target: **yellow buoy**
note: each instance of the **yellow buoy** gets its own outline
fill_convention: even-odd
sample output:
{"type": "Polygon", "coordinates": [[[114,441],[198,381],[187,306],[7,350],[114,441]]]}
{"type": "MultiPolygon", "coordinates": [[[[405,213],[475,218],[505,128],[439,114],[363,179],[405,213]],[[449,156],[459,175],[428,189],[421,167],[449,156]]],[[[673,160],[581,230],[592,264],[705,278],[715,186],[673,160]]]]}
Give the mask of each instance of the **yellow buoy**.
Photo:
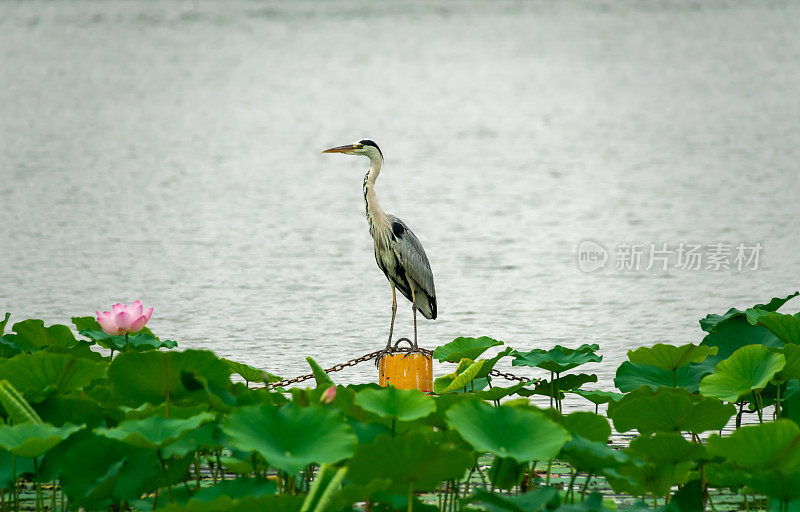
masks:
{"type": "Polygon", "coordinates": [[[384,387],[390,384],[399,389],[417,389],[423,392],[432,392],[433,386],[432,359],[427,355],[420,353],[396,353],[384,356],[379,362],[379,384],[384,387]]]}

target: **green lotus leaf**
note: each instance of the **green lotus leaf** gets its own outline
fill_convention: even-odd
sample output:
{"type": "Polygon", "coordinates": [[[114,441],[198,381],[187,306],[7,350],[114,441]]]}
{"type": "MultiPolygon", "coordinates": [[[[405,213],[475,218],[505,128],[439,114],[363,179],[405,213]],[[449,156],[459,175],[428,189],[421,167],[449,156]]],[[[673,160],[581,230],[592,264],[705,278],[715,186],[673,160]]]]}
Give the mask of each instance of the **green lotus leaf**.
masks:
{"type": "MultiPolygon", "coordinates": [[[[732,307],[728,312],[723,315],[710,314],[699,321],[702,329],[709,333],[715,332],[718,328],[723,326],[729,320],[746,316],[745,312],[732,307]]],[[[787,302],[793,298],[799,296],[800,292],[796,292],[784,298],[772,298],[768,304],[758,304],[748,309],[758,309],[770,312],[775,312],[787,302]]]]}
{"type": "Polygon", "coordinates": [[[0,450],[0,488],[5,489],[9,489],[16,485],[16,478],[20,475],[26,473],[35,473],[34,459],[15,456],[5,450],[0,450]]]}
{"type": "Polygon", "coordinates": [[[792,421],[785,419],[779,419],[772,422],[751,426],[741,427],[728,437],[721,437],[717,435],[710,436],[707,443],[708,452],[712,455],[729,459],[741,468],[758,471],[783,470],[792,470],[800,468],[800,427],[792,421]]]}
{"type": "Polygon", "coordinates": [[[48,346],[56,346],[69,347],[77,343],[77,341],[69,328],[64,325],[56,324],[45,328],[43,320],[35,319],[29,319],[13,324],[12,331],[16,334],[7,334],[3,337],[24,350],[31,351],[36,351],[48,346]]]}
{"type": "Polygon", "coordinates": [[[653,463],[666,465],[701,459],[705,457],[705,448],[702,444],[688,442],[680,433],[659,433],[649,437],[641,436],[631,440],[627,453],[633,454],[653,463]]]}
{"type": "Polygon", "coordinates": [[[700,391],[703,395],[733,402],[743,395],[752,391],[764,388],[775,375],[779,371],[785,366],[786,358],[781,354],[771,353],[768,348],[762,345],[749,345],[739,349],[728,358],[717,365],[714,373],[703,378],[700,384],[700,391]]]}
{"type": "Polygon", "coordinates": [[[433,353],[433,357],[440,362],[459,362],[462,358],[476,359],[489,348],[494,346],[503,345],[503,342],[485,336],[477,338],[465,337],[457,338],[451,342],[436,348],[433,353]]]}
{"type": "Polygon", "coordinates": [[[525,387],[529,382],[520,382],[516,384],[508,387],[495,386],[487,390],[475,392],[472,396],[480,400],[495,401],[514,394],[525,387]]]}
{"type": "Polygon", "coordinates": [[[198,502],[209,502],[214,500],[220,496],[226,495],[236,497],[250,496],[257,497],[276,493],[277,487],[275,481],[258,478],[249,478],[245,477],[231,480],[223,480],[210,487],[206,487],[201,489],[191,496],[191,501],[198,502]]]}
{"type": "Polygon", "coordinates": [[[448,442],[444,442],[433,432],[413,430],[392,438],[384,435],[377,437],[373,443],[359,446],[348,465],[348,479],[358,485],[366,485],[375,480],[388,480],[392,483],[390,489],[404,495],[408,494],[410,485],[413,491],[434,490],[443,480],[464,478],[465,471],[475,463],[475,458],[469,451],[448,442]]]}
{"type": "Polygon", "coordinates": [[[578,388],[584,384],[589,383],[596,383],[598,378],[596,374],[569,374],[551,381],[541,380],[535,383],[533,389],[526,387],[518,390],[518,394],[526,397],[534,395],[550,396],[557,395],[559,399],[564,398],[564,391],[574,392],[578,388]]]}
{"type": "Polygon", "coordinates": [[[706,336],[701,343],[701,346],[713,346],[718,347],[718,353],[705,359],[704,361],[690,365],[692,379],[698,383],[704,376],[712,373],[719,362],[728,358],[737,350],[747,345],[763,345],[768,347],[781,348],[785,344],[765,327],[751,325],[742,311],[730,318],[716,325],[713,331],[706,336]]]}
{"type": "Polygon", "coordinates": [[[82,388],[94,380],[103,377],[106,371],[106,364],[65,354],[51,353],[40,351],[33,354],[20,354],[0,364],[0,375],[22,393],[32,390],[52,390],[62,393],[82,388]]]}
{"type": "Polygon", "coordinates": [[[800,345],[790,343],[786,343],[782,349],[771,348],[770,350],[784,355],[786,362],[782,370],[777,373],[775,377],[778,380],[782,382],[786,382],[790,380],[800,378],[800,345]]]}
{"type": "Polygon", "coordinates": [[[545,509],[550,510],[552,505],[557,505],[559,501],[558,492],[552,487],[542,487],[540,488],[523,494],[513,495],[507,495],[479,490],[467,498],[466,502],[479,504],[483,510],[484,509],[488,512],[537,512],[545,509]]]}
{"type": "Polygon", "coordinates": [[[641,347],[635,350],[629,350],[627,354],[630,361],[635,364],[642,364],[656,367],[665,370],[674,371],[688,364],[702,361],[711,355],[715,355],[718,351],[718,347],[698,346],[692,344],[688,344],[680,346],[658,343],[651,347],[641,347]]]}
{"type": "Polygon", "coordinates": [[[521,463],[512,458],[495,457],[488,471],[488,477],[494,488],[501,489],[511,490],[520,483],[525,472],[528,468],[528,463],[521,463]]]}
{"type": "Polygon", "coordinates": [[[82,393],[72,393],[65,395],[52,395],[47,397],[42,401],[36,404],[36,409],[42,418],[48,423],[60,426],[67,423],[78,424],[83,424],[91,428],[105,424],[104,408],[96,401],[88,398],[82,393]]]}
{"type": "Polygon", "coordinates": [[[499,360],[507,356],[513,352],[513,349],[510,347],[506,347],[501,351],[493,357],[485,360],[484,361],[479,372],[478,373],[475,378],[477,379],[484,378],[488,377],[491,371],[499,360]]]}
{"type": "Polygon", "coordinates": [[[479,452],[489,452],[498,456],[512,458],[520,462],[551,459],[556,455],[561,447],[571,437],[568,431],[542,414],[534,411],[505,406],[493,407],[480,401],[465,401],[450,407],[445,416],[448,424],[479,452]]]}
{"type": "Polygon", "coordinates": [[[6,380],[0,380],[0,403],[5,411],[7,416],[13,424],[22,423],[42,423],[42,419],[30,404],[14,386],[6,380]]]}
{"type": "Polygon", "coordinates": [[[686,366],[679,368],[674,375],[672,371],[666,370],[649,365],[637,364],[625,361],[618,367],[614,381],[615,386],[624,393],[632,391],[642,386],[648,386],[653,389],[656,389],[663,386],[673,386],[685,388],[692,392],[696,391],[698,387],[698,383],[693,376],[690,367],[686,366]]]}
{"type": "Polygon", "coordinates": [[[212,388],[226,389],[231,386],[229,368],[211,352],[198,350],[186,350],[182,352],[149,351],[122,353],[109,364],[108,375],[114,394],[122,399],[124,403],[135,407],[147,402],[158,405],[168,399],[176,403],[207,400],[206,395],[195,393],[203,387],[192,385],[200,379],[212,388]]]}
{"type": "Polygon", "coordinates": [[[474,379],[480,371],[485,361],[486,360],[479,360],[472,363],[461,372],[456,374],[451,383],[440,392],[445,393],[463,389],[474,379]]]}
{"type": "Polygon", "coordinates": [[[12,426],[0,424],[0,447],[18,456],[27,457],[37,457],[43,454],[83,427],[69,424],[58,427],[45,423],[23,423],[12,426]]]}
{"type": "Polygon", "coordinates": [[[11,314],[8,312],[6,312],[2,321],[0,321],[0,337],[4,335],[5,330],[5,326],[6,326],[10,318],[11,314]]]}
{"type": "Polygon", "coordinates": [[[317,388],[323,389],[327,389],[329,387],[336,385],[328,374],[314,359],[310,357],[306,357],[307,362],[311,368],[314,376],[317,388]]]}
{"type": "Polygon", "coordinates": [[[234,447],[248,452],[255,451],[265,458],[269,464],[292,475],[312,463],[333,463],[348,457],[353,453],[357,444],[357,437],[340,412],[333,409],[314,405],[307,407],[288,405],[280,409],[266,405],[241,407],[237,409],[229,415],[223,426],[223,430],[234,447]]]}
{"type": "MultiPolygon", "coordinates": [[[[717,487],[727,487],[734,488],[745,486],[754,492],[765,495],[776,500],[791,502],[800,497],[800,470],[779,470],[773,471],[767,470],[751,471],[740,468],[730,461],[727,460],[721,463],[706,465],[706,475],[709,483],[717,487]]],[[[794,510],[790,504],[789,510],[794,510]]],[[[780,510],[776,507],[770,510],[780,510]]]]}
{"type": "Polygon", "coordinates": [[[457,375],[454,371],[453,373],[448,374],[438,377],[434,379],[433,388],[434,393],[439,394],[443,393],[445,389],[449,387],[455,379],[457,375]]]}
{"type": "Polygon", "coordinates": [[[783,342],[788,343],[800,344],[800,317],[788,314],[782,314],[774,312],[770,312],[760,309],[747,309],[746,314],[748,322],[753,325],[758,325],[767,329],[783,342]]]}
{"type": "Polygon", "coordinates": [[[604,469],[614,467],[626,462],[628,458],[624,452],[611,448],[604,442],[591,441],[580,436],[574,435],[561,449],[559,457],[564,459],[574,467],[581,471],[591,472],[596,474],[601,473],[604,469]]]}
{"type": "Polygon", "coordinates": [[[177,456],[182,457],[188,454],[201,450],[206,450],[211,451],[223,448],[223,441],[224,437],[220,425],[211,421],[204,424],[198,428],[184,433],[180,438],[164,447],[161,454],[165,457],[177,456]]]}
{"type": "Polygon", "coordinates": [[[511,354],[516,357],[512,362],[512,366],[525,366],[541,368],[556,373],[561,373],[568,370],[589,362],[601,362],[603,357],[594,353],[599,347],[595,344],[590,345],[585,344],[576,349],[571,349],[557,345],[549,351],[538,349],[534,349],[528,352],[523,353],[515,351],[511,354]]]}
{"type": "Polygon", "coordinates": [[[248,495],[239,497],[222,494],[209,501],[203,501],[192,499],[184,504],[170,503],[158,508],[157,512],[247,512],[258,511],[281,512],[300,512],[305,495],[278,495],[272,494],[256,496],[248,495]]]}
{"type": "Polygon", "coordinates": [[[223,358],[220,359],[229,367],[231,371],[241,376],[246,382],[265,383],[279,382],[283,378],[243,363],[238,362],[223,358]]]}
{"type": "Polygon", "coordinates": [[[358,406],[383,418],[394,418],[400,421],[412,421],[427,416],[436,410],[435,401],[418,390],[403,390],[389,387],[377,390],[371,389],[360,391],[355,395],[355,402],[358,406]]]}
{"type": "Polygon", "coordinates": [[[144,351],[166,348],[170,349],[177,347],[177,342],[170,340],[161,340],[154,336],[146,327],[134,334],[129,334],[127,340],[124,335],[110,335],[101,330],[82,330],[78,332],[83,335],[105,348],[123,352],[144,351]]]}
{"type": "Polygon", "coordinates": [[[645,435],[657,432],[675,432],[686,431],[699,433],[710,430],[718,430],[724,427],[735,412],[735,407],[731,404],[725,404],[714,398],[705,398],[689,393],[686,389],[662,387],[655,391],[645,386],[626,395],[618,402],[609,404],[608,414],[611,418],[617,431],[622,432],[634,429],[645,435]]]}
{"type": "Polygon", "coordinates": [[[607,419],[604,417],[594,413],[583,411],[578,411],[562,417],[560,422],[570,433],[580,436],[589,440],[603,443],[607,442],[611,434],[611,428],[607,419]]]}
{"type": "Polygon", "coordinates": [[[124,421],[113,428],[96,428],[95,433],[99,435],[120,441],[127,444],[147,449],[159,449],[175,441],[188,432],[213,419],[213,415],[209,413],[204,413],[185,419],[168,418],[157,416],[141,419],[124,421]]]}
{"type": "MultiPolygon", "coordinates": [[[[694,456],[700,457],[704,456],[704,448],[698,444],[689,443],[679,433],[671,434],[658,434],[652,437],[641,437],[632,441],[630,447],[624,451],[632,456],[631,462],[615,468],[616,472],[628,478],[630,483],[624,486],[628,493],[642,495],[648,492],[658,496],[667,496],[674,485],[683,485],[689,480],[694,456]]],[[[616,491],[621,481],[614,482],[614,478],[609,478],[616,491]]],[[[611,477],[612,473],[607,471],[607,476],[611,477]]]]}
{"type": "Polygon", "coordinates": [[[620,393],[598,390],[586,390],[576,389],[571,391],[572,392],[588,400],[596,405],[619,401],[624,395],[620,393]]]}

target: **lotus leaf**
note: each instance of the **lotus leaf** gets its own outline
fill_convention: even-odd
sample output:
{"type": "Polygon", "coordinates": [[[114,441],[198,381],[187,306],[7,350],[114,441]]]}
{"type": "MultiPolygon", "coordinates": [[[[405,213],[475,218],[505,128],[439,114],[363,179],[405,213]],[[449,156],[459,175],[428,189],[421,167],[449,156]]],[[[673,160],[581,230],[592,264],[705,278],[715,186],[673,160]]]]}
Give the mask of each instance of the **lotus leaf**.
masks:
{"type": "Polygon", "coordinates": [[[442,393],[451,392],[465,388],[477,375],[480,371],[485,360],[479,360],[472,363],[460,372],[457,372],[453,379],[441,392],[442,393]]]}
{"type": "Polygon", "coordinates": [[[142,419],[125,421],[113,428],[98,428],[94,430],[96,434],[123,442],[138,447],[148,449],[160,449],[173,442],[189,431],[196,429],[204,423],[213,419],[213,414],[203,413],[186,419],[164,418],[157,415],[142,419]]]}
{"type": "Polygon", "coordinates": [[[18,390],[23,393],[33,390],[43,391],[52,390],[61,393],[76,389],[81,389],[92,381],[104,376],[106,369],[105,364],[65,354],[51,353],[40,351],[33,354],[20,354],[0,364],[0,374],[18,390]]]}
{"type": "Polygon", "coordinates": [[[281,512],[298,512],[301,508],[305,497],[301,495],[283,495],[244,496],[237,499],[227,495],[221,495],[210,501],[205,502],[193,499],[183,505],[172,503],[159,508],[157,512],[247,512],[258,511],[281,512]]]}
{"type": "Polygon", "coordinates": [[[629,350],[627,354],[630,361],[635,364],[642,364],[656,367],[664,370],[675,371],[680,368],[691,363],[701,362],[711,355],[715,355],[718,351],[718,347],[701,346],[697,346],[693,344],[688,344],[680,346],[658,343],[651,347],[641,347],[635,350],[629,350]]]}
{"type": "Polygon", "coordinates": [[[476,401],[465,401],[451,407],[446,414],[447,423],[478,451],[487,452],[503,457],[509,457],[521,462],[536,460],[547,460],[553,458],[570,436],[567,430],[538,412],[505,406],[495,407],[476,401]]]}
{"type": "Polygon", "coordinates": [[[80,334],[89,338],[101,346],[106,348],[124,352],[131,351],[144,351],[165,348],[171,349],[177,347],[177,342],[170,340],[161,340],[145,329],[135,334],[129,334],[127,338],[123,335],[110,335],[101,330],[83,330],[79,331],[80,334]]]}
{"type": "Polygon", "coordinates": [[[359,445],[349,464],[348,479],[359,485],[366,485],[376,479],[381,480],[388,479],[391,483],[390,489],[405,495],[411,486],[414,491],[432,490],[444,480],[463,477],[467,469],[476,461],[470,452],[451,443],[443,442],[432,433],[414,430],[394,437],[379,436],[371,444],[359,445]]]}
{"type": "Polygon", "coordinates": [[[436,410],[435,401],[418,390],[402,390],[389,387],[377,390],[369,389],[358,392],[355,396],[355,403],[362,408],[384,418],[394,418],[400,421],[412,421],[427,416],[436,410]]]}
{"type": "MultiPolygon", "coordinates": [[[[701,328],[706,332],[711,333],[715,331],[727,321],[734,318],[744,317],[746,315],[745,311],[732,308],[723,315],[710,314],[700,321],[701,328]]],[[[758,304],[748,309],[758,309],[770,312],[776,311],[792,298],[797,297],[800,292],[796,292],[784,298],[772,298],[768,304],[758,304]]]]}
{"type": "Polygon", "coordinates": [[[266,383],[279,382],[282,378],[265,371],[259,369],[246,364],[223,358],[221,360],[227,364],[231,371],[238,374],[247,382],[262,383],[266,383]]]}
{"type": "Polygon", "coordinates": [[[534,349],[528,352],[523,353],[515,351],[511,354],[516,357],[512,362],[512,366],[521,366],[538,367],[556,373],[561,373],[568,370],[589,362],[602,362],[602,356],[595,354],[594,351],[599,349],[598,345],[589,345],[585,344],[577,349],[571,349],[557,345],[551,350],[547,351],[540,349],[534,349]]]}
{"type": "Polygon", "coordinates": [[[15,323],[12,327],[12,331],[16,334],[7,334],[3,336],[6,340],[15,344],[22,349],[30,351],[36,351],[48,346],[56,346],[69,347],[78,343],[68,326],[57,324],[45,327],[43,321],[38,319],[30,319],[15,323]]]}
{"type": "Polygon", "coordinates": [[[772,353],[763,345],[748,345],[737,350],[727,359],[718,364],[714,373],[703,378],[700,384],[700,391],[703,395],[733,402],[739,399],[743,395],[755,390],[763,389],[775,375],[779,371],[785,366],[786,359],[782,354],[772,353]]]}
{"type": "Polygon", "coordinates": [[[307,362],[311,368],[314,376],[317,388],[324,389],[335,385],[335,384],[328,374],[314,359],[310,357],[306,357],[307,362]]]}
{"type": "Polygon", "coordinates": [[[553,505],[557,505],[559,501],[559,497],[557,491],[552,487],[544,487],[519,495],[504,495],[477,490],[467,501],[470,503],[476,503],[489,512],[537,512],[541,510],[555,508],[553,505]]]}
{"type": "Polygon", "coordinates": [[[614,381],[615,386],[624,393],[632,391],[642,386],[648,386],[653,389],[665,386],[685,388],[692,392],[697,391],[698,383],[695,379],[690,367],[686,366],[678,369],[675,373],[649,365],[637,364],[626,361],[618,367],[614,381]]]}
{"type": "Polygon", "coordinates": [[[597,382],[597,375],[580,373],[582,374],[569,374],[551,381],[543,380],[536,382],[533,389],[523,388],[518,391],[518,395],[527,396],[537,395],[550,396],[556,395],[555,397],[559,399],[564,397],[563,391],[573,391],[584,384],[597,382]]]}
{"type": "MultiPolygon", "coordinates": [[[[189,389],[186,385],[196,377],[216,387],[223,388],[230,387],[230,374],[227,366],[209,351],[187,350],[182,352],[168,352],[156,351],[123,353],[116,357],[109,366],[108,375],[115,395],[120,397],[125,403],[134,406],[147,402],[158,404],[168,399],[173,402],[190,401],[196,388],[189,389]]],[[[203,396],[197,400],[206,400],[203,396]]]]}
{"type": "Polygon", "coordinates": [[[58,427],[44,423],[23,423],[11,426],[0,424],[0,447],[18,456],[27,457],[37,457],[43,454],[67,438],[73,433],[81,429],[83,427],[69,424],[58,427]]]}
{"type": "Polygon", "coordinates": [[[484,360],[484,361],[479,372],[476,376],[476,379],[488,377],[491,371],[499,360],[513,352],[513,349],[510,347],[506,347],[501,351],[491,358],[484,360]]]}
{"type": "Polygon", "coordinates": [[[735,412],[735,407],[731,404],[724,404],[717,399],[698,397],[681,388],[660,388],[656,391],[643,387],[623,397],[619,402],[610,404],[608,413],[618,431],[622,432],[634,429],[645,435],[655,432],[673,432],[686,431],[698,433],[710,430],[718,430],[724,427],[735,412]]]}
{"type": "Polygon", "coordinates": [[[292,474],[313,463],[333,463],[348,457],[354,452],[358,439],[339,411],[319,406],[300,407],[289,404],[280,409],[265,405],[240,407],[230,414],[223,425],[223,431],[228,437],[232,446],[245,451],[256,451],[275,467],[292,474]]]}
{"type": "Polygon", "coordinates": [[[462,358],[476,359],[489,348],[503,344],[504,343],[485,336],[479,338],[463,337],[457,338],[451,342],[436,348],[433,353],[433,357],[440,362],[459,362],[462,358]]]}
{"type": "Polygon", "coordinates": [[[753,325],[758,325],[767,329],[782,341],[786,343],[800,343],[800,317],[792,315],[766,311],[761,309],[748,309],[746,312],[747,320],[753,325]]]}
{"type": "Polygon", "coordinates": [[[563,417],[560,422],[567,430],[573,434],[578,435],[589,440],[603,443],[607,442],[611,434],[611,428],[606,418],[594,413],[583,411],[578,411],[563,417]]]}
{"type": "Polygon", "coordinates": [[[598,390],[588,390],[576,389],[571,391],[572,392],[588,400],[596,405],[619,401],[624,395],[620,393],[598,390]]]}
{"type": "Polygon", "coordinates": [[[741,427],[728,437],[713,435],[708,439],[707,447],[710,454],[717,456],[728,458],[740,467],[749,470],[767,471],[773,469],[794,469],[800,467],[800,426],[790,420],[779,419],[772,422],[751,426],[741,427]]]}
{"type": "Polygon", "coordinates": [[[591,441],[580,436],[573,436],[561,449],[559,457],[562,457],[577,469],[597,474],[602,472],[604,469],[614,467],[626,462],[628,458],[624,452],[611,448],[604,442],[591,441]]]}

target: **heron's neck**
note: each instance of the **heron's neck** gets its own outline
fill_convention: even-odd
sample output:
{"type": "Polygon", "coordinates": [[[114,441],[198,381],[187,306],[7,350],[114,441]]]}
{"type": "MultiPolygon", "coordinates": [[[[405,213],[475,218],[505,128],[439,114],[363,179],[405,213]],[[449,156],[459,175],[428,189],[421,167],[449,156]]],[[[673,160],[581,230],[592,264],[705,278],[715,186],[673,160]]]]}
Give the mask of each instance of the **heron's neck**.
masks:
{"type": "Polygon", "coordinates": [[[386,215],[380,206],[378,202],[375,190],[375,182],[380,172],[382,162],[382,158],[378,155],[370,156],[370,168],[365,176],[363,184],[363,190],[365,205],[366,215],[370,228],[370,232],[373,233],[373,227],[378,223],[386,222],[386,215]]]}

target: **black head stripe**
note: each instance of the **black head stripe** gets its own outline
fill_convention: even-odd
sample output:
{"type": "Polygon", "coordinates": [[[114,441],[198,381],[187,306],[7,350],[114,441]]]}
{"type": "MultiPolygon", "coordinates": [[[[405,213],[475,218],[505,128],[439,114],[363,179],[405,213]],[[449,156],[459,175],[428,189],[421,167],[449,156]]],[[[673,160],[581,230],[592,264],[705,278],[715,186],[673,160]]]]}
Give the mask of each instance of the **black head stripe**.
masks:
{"type": "Polygon", "coordinates": [[[361,144],[365,146],[372,146],[376,148],[382,156],[382,153],[380,149],[377,144],[373,141],[368,139],[364,139],[359,141],[359,144],[361,144]]]}

